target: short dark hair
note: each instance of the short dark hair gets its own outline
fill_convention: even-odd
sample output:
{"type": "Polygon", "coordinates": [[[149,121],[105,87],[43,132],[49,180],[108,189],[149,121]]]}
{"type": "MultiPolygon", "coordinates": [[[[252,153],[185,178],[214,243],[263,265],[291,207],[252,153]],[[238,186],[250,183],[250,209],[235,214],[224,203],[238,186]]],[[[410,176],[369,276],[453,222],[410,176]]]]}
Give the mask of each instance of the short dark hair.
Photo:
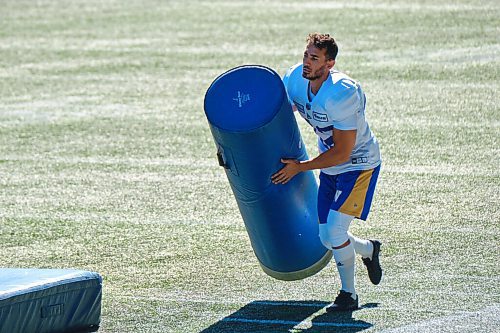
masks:
{"type": "Polygon", "coordinates": [[[307,45],[312,45],[319,49],[326,49],[326,54],[327,60],[335,60],[338,53],[338,47],[333,37],[332,38],[329,34],[311,33],[306,38],[307,45]]]}

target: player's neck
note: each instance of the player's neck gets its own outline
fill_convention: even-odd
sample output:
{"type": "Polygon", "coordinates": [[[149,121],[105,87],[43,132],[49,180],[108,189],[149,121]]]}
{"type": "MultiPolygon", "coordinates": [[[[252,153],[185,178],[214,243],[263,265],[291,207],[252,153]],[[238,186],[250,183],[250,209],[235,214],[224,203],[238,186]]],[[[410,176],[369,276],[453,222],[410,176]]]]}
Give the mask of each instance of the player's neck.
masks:
{"type": "Polygon", "coordinates": [[[317,94],[321,87],[323,83],[328,77],[329,72],[327,72],[326,75],[324,75],[321,77],[315,80],[310,81],[310,85],[311,93],[315,95],[317,95],[317,94]]]}

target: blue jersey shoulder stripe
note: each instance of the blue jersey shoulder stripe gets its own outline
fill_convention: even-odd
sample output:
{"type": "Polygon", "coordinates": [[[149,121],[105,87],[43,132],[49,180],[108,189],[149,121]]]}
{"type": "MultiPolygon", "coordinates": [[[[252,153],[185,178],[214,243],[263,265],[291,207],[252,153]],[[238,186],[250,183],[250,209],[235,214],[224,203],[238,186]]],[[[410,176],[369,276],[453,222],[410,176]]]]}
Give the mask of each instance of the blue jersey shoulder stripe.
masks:
{"type": "Polygon", "coordinates": [[[334,127],[335,126],[331,125],[326,127],[322,127],[316,126],[315,128],[318,132],[325,133],[333,131],[334,127]]]}

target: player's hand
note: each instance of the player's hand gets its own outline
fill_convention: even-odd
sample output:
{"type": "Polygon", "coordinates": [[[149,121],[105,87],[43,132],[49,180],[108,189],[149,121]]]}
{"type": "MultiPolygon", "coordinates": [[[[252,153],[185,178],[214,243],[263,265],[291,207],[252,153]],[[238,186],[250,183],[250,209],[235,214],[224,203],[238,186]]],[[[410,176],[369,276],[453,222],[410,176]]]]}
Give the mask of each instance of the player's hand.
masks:
{"type": "Polygon", "coordinates": [[[273,175],[272,175],[271,179],[274,184],[285,184],[293,178],[294,176],[302,171],[300,166],[300,162],[296,160],[292,159],[281,159],[281,162],[285,164],[285,166],[279,171],[273,175]]]}

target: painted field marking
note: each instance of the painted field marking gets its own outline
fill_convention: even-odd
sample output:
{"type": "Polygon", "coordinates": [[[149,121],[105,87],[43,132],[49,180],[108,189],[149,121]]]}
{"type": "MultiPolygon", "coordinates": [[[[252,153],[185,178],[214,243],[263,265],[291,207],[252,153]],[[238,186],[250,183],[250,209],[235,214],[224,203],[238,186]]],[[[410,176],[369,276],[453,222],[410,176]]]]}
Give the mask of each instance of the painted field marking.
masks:
{"type": "Polygon", "coordinates": [[[296,302],[276,301],[277,302],[269,301],[253,301],[252,304],[258,305],[262,305],[283,306],[287,306],[308,307],[313,307],[322,308],[329,304],[329,303],[326,302],[322,303],[306,303],[296,302]]]}
{"type": "Polygon", "coordinates": [[[158,297],[133,296],[129,295],[122,295],[123,298],[145,299],[152,300],[150,299],[174,302],[205,303],[214,304],[231,304],[246,303],[257,306],[261,305],[266,306],[271,306],[308,307],[317,308],[317,311],[301,321],[297,321],[273,319],[255,319],[240,317],[233,317],[229,316],[221,319],[220,322],[231,323],[244,323],[266,325],[278,325],[293,326],[292,329],[307,329],[315,326],[318,327],[356,328],[369,328],[373,326],[368,323],[349,323],[327,322],[313,322],[314,318],[318,317],[326,312],[325,307],[331,303],[325,302],[313,302],[309,303],[299,302],[275,301],[245,301],[241,300],[230,302],[232,301],[218,301],[211,299],[166,298],[158,297]]]}
{"type": "MultiPolygon", "coordinates": [[[[267,320],[257,319],[239,318],[229,317],[221,320],[223,322],[229,322],[248,323],[268,325],[289,325],[298,326],[306,323],[306,320],[301,322],[297,321],[277,320],[267,320]]],[[[368,328],[372,326],[368,324],[345,323],[325,322],[320,322],[316,323],[312,322],[310,323],[312,326],[335,327],[360,328],[368,328]]]]}

